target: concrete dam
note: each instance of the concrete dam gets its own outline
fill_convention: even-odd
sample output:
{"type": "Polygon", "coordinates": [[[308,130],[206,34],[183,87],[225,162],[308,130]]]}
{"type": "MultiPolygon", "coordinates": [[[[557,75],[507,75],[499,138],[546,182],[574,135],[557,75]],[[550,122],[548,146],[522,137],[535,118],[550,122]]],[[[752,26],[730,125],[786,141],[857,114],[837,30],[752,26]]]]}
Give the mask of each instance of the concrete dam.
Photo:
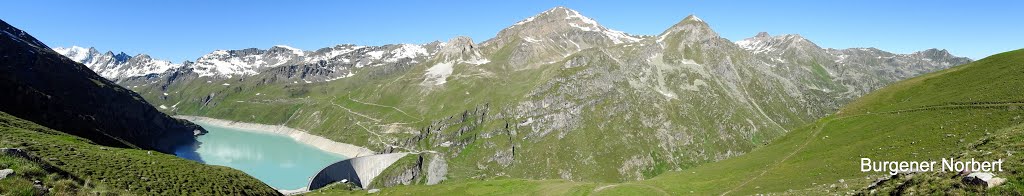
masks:
{"type": "Polygon", "coordinates": [[[390,153],[388,154],[382,154],[357,157],[337,162],[327,166],[319,171],[310,181],[308,186],[308,190],[315,190],[323,187],[335,182],[346,180],[353,183],[365,189],[375,178],[396,161],[410,153],[390,153]]]}

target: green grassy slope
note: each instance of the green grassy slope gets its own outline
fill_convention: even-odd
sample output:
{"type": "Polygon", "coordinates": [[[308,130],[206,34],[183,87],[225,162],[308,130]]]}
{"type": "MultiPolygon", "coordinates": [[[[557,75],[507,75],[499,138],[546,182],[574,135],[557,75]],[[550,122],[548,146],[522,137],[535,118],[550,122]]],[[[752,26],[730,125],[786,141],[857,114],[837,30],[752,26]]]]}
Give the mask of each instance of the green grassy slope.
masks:
{"type": "Polygon", "coordinates": [[[194,161],[178,158],[172,155],[135,149],[126,149],[101,146],[84,139],[53,130],[18,118],[0,111],[0,148],[19,148],[38,158],[43,162],[33,162],[9,156],[0,156],[0,166],[14,169],[17,177],[0,180],[0,195],[12,194],[17,195],[31,191],[32,182],[27,179],[42,179],[44,185],[55,188],[55,194],[104,193],[148,195],[274,195],[278,194],[274,189],[240,171],[225,167],[205,165],[194,161]],[[42,165],[52,166],[69,174],[65,176],[50,174],[55,172],[41,170],[42,165]]]}
{"type": "Polygon", "coordinates": [[[747,194],[806,190],[847,192],[864,186],[883,174],[859,172],[859,158],[864,157],[876,160],[936,160],[960,153],[965,146],[986,136],[1024,122],[1020,91],[1024,84],[1024,65],[1024,49],[991,56],[976,62],[897,83],[867,95],[845,107],[837,114],[795,131],[771,145],[737,158],[684,171],[663,175],[642,183],[654,185],[676,193],[690,192],[747,194]]]}
{"type": "MultiPolygon", "coordinates": [[[[648,180],[616,184],[602,184],[561,181],[539,181],[508,179],[487,181],[449,182],[434,186],[406,186],[381,190],[382,194],[405,195],[409,194],[426,195],[466,194],[472,195],[531,194],[596,194],[669,195],[692,194],[703,195],[716,194],[745,195],[761,193],[816,194],[839,193],[856,193],[875,180],[889,174],[878,172],[860,172],[858,159],[865,157],[875,160],[928,161],[952,157],[985,158],[1003,158],[1000,152],[1014,152],[1024,144],[1019,138],[1020,125],[1024,120],[1024,57],[1024,49],[991,56],[976,62],[900,82],[867,95],[846,106],[838,113],[797,129],[770,144],[739,157],[680,171],[670,171],[648,180]]],[[[946,193],[986,191],[961,184],[955,180],[941,181],[929,176],[953,175],[949,173],[926,173],[921,180],[904,180],[891,183],[903,182],[914,189],[892,189],[900,184],[883,186],[881,193],[946,193]]],[[[1020,193],[1022,184],[1021,162],[1006,162],[1009,171],[995,172],[996,176],[1009,179],[1008,183],[990,193],[1020,193]]],[[[366,191],[325,190],[316,194],[362,194],[366,191]]]]}
{"type": "Polygon", "coordinates": [[[17,156],[0,154],[0,168],[8,168],[17,172],[1,180],[0,181],[0,195],[37,195],[44,194],[44,190],[37,189],[34,181],[38,180],[40,184],[48,188],[52,188],[51,194],[57,195],[122,194],[127,194],[116,189],[111,190],[103,185],[89,184],[56,171],[47,170],[45,165],[17,156]]]}
{"type": "MultiPolygon", "coordinates": [[[[986,190],[986,194],[995,195],[1024,195],[1024,177],[1021,173],[1024,169],[1024,157],[1013,154],[1024,150],[1024,130],[1024,126],[1019,125],[995,133],[965,147],[962,153],[952,156],[957,159],[968,158],[974,158],[984,160],[991,160],[1002,159],[1009,163],[1017,163],[1005,165],[1003,169],[1007,171],[996,177],[1009,179],[1010,183],[986,190]]],[[[933,173],[920,174],[912,176],[901,176],[880,184],[876,188],[860,190],[861,193],[894,193],[928,195],[951,194],[964,195],[985,190],[980,186],[966,186],[961,183],[956,173],[933,173]]]]}

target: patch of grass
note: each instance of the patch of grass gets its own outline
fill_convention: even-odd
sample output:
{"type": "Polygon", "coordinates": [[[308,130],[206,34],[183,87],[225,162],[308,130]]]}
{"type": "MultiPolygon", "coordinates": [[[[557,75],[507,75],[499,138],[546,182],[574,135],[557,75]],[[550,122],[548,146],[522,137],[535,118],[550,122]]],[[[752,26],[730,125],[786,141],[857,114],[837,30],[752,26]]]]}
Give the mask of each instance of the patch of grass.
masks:
{"type": "MultiPolygon", "coordinates": [[[[4,135],[0,142],[0,148],[17,148],[41,159],[42,163],[32,163],[8,157],[0,157],[0,166],[11,167],[20,175],[33,179],[43,179],[44,184],[60,191],[75,192],[79,190],[87,192],[151,195],[184,195],[188,194],[211,195],[275,195],[280,193],[270,187],[240,171],[225,167],[208,165],[170,155],[142,150],[107,147],[94,144],[86,140],[52,130],[7,114],[0,112],[0,135],[4,135]],[[64,177],[49,177],[49,172],[42,170],[40,164],[50,165],[82,180],[82,182],[70,182],[64,177]]],[[[0,187],[24,187],[25,183],[17,178],[13,178],[9,183],[6,178],[0,187]]]]}

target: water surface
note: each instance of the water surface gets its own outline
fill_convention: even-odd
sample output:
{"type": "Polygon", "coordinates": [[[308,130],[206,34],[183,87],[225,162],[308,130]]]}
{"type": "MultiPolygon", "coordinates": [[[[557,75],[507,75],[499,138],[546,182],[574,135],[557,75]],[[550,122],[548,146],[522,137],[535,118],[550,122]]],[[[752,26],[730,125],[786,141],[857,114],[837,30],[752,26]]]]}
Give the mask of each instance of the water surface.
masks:
{"type": "Polygon", "coordinates": [[[310,177],[327,165],[345,159],[344,156],[320,150],[312,146],[300,143],[288,137],[280,135],[219,126],[195,122],[210,132],[198,138],[201,143],[197,151],[199,158],[183,156],[183,157],[204,162],[208,164],[226,166],[240,170],[252,176],[277,189],[293,190],[307,186],[310,177]]]}

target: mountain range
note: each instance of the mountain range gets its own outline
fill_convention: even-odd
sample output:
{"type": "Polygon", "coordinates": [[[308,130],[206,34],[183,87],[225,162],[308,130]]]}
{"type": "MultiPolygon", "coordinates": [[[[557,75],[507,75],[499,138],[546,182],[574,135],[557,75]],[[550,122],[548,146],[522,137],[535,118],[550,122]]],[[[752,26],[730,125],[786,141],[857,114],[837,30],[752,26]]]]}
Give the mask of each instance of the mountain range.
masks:
{"type": "Polygon", "coordinates": [[[405,161],[378,179],[381,186],[404,184],[434,184],[447,180],[486,179],[504,177],[582,181],[617,182],[647,179],[669,171],[677,171],[746,154],[830,113],[859,97],[900,80],[972,62],[940,49],[930,49],[908,54],[896,54],[873,48],[834,49],[821,47],[797,34],[771,36],[764,32],[737,42],[720,37],[706,22],[692,14],[657,35],[633,35],[607,28],[574,10],[558,6],[500,30],[494,38],[478,43],[467,37],[456,37],[444,42],[374,46],[340,45],[309,51],[279,45],[264,49],[216,50],[193,61],[177,63],[155,59],[146,54],[134,55],[75,47],[53,49],[110,80],[135,92],[162,112],[293,127],[340,142],[359,145],[381,152],[420,152],[414,161],[405,161]]]}

